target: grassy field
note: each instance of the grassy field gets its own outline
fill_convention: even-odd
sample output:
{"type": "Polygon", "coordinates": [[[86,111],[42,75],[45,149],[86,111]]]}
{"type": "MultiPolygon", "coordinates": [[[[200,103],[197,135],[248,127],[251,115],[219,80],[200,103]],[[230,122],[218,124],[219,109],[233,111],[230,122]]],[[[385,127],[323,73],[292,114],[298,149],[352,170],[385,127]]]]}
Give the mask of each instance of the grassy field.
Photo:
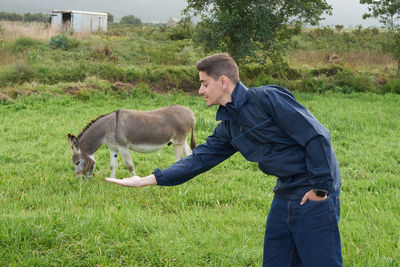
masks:
{"type": "MultiPolygon", "coordinates": [[[[122,108],[148,110],[171,104],[186,105],[194,111],[197,123],[196,130],[197,143],[203,142],[216,125],[215,117],[216,107],[206,109],[203,99],[193,95],[199,86],[195,62],[205,55],[204,50],[179,28],[151,27],[136,28],[113,23],[106,34],[68,37],[56,35],[42,24],[0,23],[0,265],[9,266],[261,266],[265,224],[276,178],[264,175],[254,163],[246,162],[239,153],[215,168],[180,186],[167,188],[157,186],[138,189],[123,188],[103,181],[109,174],[109,152],[104,146],[95,153],[97,164],[92,181],[76,180],[71,160],[72,151],[67,140],[67,133],[79,134],[89,121],[100,115],[122,108]]],[[[380,45],[386,33],[367,29],[340,32],[326,29],[308,29],[295,38],[287,57],[290,69],[284,76],[278,76],[273,65],[240,65],[242,81],[249,86],[277,83],[294,91],[297,98],[331,131],[332,141],[340,163],[343,180],[341,221],[340,225],[345,266],[400,266],[400,133],[400,77],[396,72],[396,60],[381,53],[380,45]],[[340,59],[335,65],[326,61],[326,55],[337,53],[340,59]]],[[[151,154],[132,153],[137,173],[142,176],[151,173],[156,167],[165,168],[174,162],[173,148],[168,147],[151,154]]],[[[129,173],[120,157],[117,178],[127,177],[129,173]]]]}
{"type": "MultiPolygon", "coordinates": [[[[103,93],[73,96],[44,94],[21,97],[14,102],[0,107],[0,257],[2,266],[261,266],[265,223],[272,198],[275,178],[266,176],[252,163],[246,162],[239,153],[215,168],[182,185],[174,187],[148,187],[140,189],[124,188],[104,182],[109,173],[109,153],[104,146],[95,153],[97,164],[92,181],[76,180],[71,160],[72,151],[67,140],[67,133],[78,134],[90,120],[102,114],[121,108],[147,110],[171,104],[182,104],[190,107],[195,113],[197,122],[196,135],[198,143],[203,142],[215,126],[215,108],[206,109],[202,99],[177,92],[164,95],[145,93],[108,95],[103,93]]],[[[340,225],[345,266],[400,266],[400,167],[400,95],[352,94],[316,94],[296,93],[296,97],[331,131],[332,141],[340,163],[343,180],[341,201],[342,205],[340,225]]],[[[167,147],[158,152],[149,154],[132,153],[138,175],[147,175],[157,167],[165,168],[174,162],[173,148],[167,147]]],[[[125,177],[129,175],[120,157],[117,177],[125,177]]]]}

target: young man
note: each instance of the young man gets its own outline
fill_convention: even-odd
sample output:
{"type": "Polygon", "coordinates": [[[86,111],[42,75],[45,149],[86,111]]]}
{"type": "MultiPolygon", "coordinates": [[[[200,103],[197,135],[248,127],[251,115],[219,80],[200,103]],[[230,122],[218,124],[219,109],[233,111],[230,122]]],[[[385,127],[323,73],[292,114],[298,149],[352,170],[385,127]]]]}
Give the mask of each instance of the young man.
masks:
{"type": "Polygon", "coordinates": [[[248,89],[240,82],[238,68],[234,60],[227,53],[211,55],[201,60],[196,64],[199,74],[201,85],[199,92],[209,106],[219,105],[216,117],[217,121],[221,121],[205,142],[193,150],[193,154],[177,162],[164,170],[157,169],[149,176],[142,178],[136,176],[120,180],[106,178],[107,181],[125,186],[138,187],[155,184],[169,186],[181,184],[217,165],[238,151],[248,160],[257,162],[261,171],[278,177],[274,190],[275,194],[269,213],[265,232],[263,266],[277,267],[282,266],[342,266],[341,246],[338,225],[340,210],[340,176],[338,163],[331,145],[329,132],[312,114],[295,99],[291,92],[279,86],[266,86],[248,89]]]}

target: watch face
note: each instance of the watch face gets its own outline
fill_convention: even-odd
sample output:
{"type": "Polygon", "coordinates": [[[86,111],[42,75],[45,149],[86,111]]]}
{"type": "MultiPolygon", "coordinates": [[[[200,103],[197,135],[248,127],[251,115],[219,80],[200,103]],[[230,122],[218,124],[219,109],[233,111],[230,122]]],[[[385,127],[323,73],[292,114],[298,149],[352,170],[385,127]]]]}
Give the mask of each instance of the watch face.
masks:
{"type": "Polygon", "coordinates": [[[317,196],[321,197],[325,197],[327,195],[327,191],[319,189],[315,189],[314,192],[317,196]]]}

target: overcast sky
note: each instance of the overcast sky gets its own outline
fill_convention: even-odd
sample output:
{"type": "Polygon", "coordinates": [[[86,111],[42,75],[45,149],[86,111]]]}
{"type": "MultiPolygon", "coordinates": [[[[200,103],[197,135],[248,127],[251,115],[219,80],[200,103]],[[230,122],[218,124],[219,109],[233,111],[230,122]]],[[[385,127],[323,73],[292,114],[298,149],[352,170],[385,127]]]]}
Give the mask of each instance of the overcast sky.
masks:
{"type": "MultiPolygon", "coordinates": [[[[144,22],[166,22],[170,17],[177,18],[181,17],[181,12],[186,6],[186,0],[0,0],[0,11],[20,13],[50,13],[54,9],[69,9],[87,11],[104,12],[108,12],[114,15],[115,19],[117,20],[126,15],[133,15],[139,18],[144,22]]],[[[354,27],[361,24],[365,27],[370,26],[379,26],[377,20],[370,19],[366,20],[362,20],[362,14],[367,11],[367,6],[359,4],[359,0],[327,0],[327,2],[333,6],[333,16],[329,17],[325,20],[321,22],[321,25],[341,25],[348,26],[350,25],[354,27]]]]}

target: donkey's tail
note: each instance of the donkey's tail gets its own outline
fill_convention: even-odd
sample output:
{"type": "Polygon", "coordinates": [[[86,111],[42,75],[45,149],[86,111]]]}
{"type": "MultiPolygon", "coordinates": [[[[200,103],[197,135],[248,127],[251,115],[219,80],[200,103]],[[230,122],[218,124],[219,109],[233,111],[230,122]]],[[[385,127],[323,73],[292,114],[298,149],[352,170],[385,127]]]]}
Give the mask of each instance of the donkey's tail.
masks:
{"type": "Polygon", "coordinates": [[[192,150],[196,147],[196,142],[194,134],[194,130],[195,126],[194,125],[191,131],[191,141],[190,146],[192,150]]]}

